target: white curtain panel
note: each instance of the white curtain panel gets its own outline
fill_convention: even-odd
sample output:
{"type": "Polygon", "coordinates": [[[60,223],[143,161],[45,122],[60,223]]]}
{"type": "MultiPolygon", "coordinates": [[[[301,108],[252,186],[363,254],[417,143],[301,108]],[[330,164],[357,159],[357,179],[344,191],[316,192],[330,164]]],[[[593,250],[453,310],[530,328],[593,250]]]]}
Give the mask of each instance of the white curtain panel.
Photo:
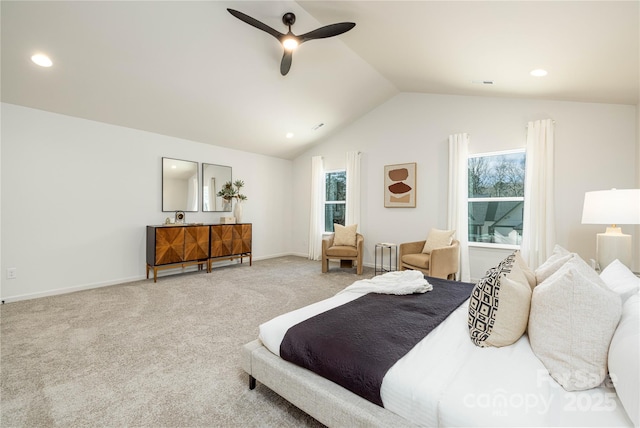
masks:
{"type": "Polygon", "coordinates": [[[320,260],[322,249],[322,238],[324,230],[324,200],[325,186],[323,164],[323,160],[321,156],[312,156],[311,177],[311,192],[309,236],[309,253],[308,258],[311,260],[320,260]]]}
{"type": "Polygon", "coordinates": [[[351,151],[346,154],[347,159],[346,166],[346,212],[345,225],[350,225],[357,224],[360,228],[360,213],[361,201],[360,184],[361,180],[360,173],[360,167],[361,153],[357,151],[351,151]]]}
{"type": "Polygon", "coordinates": [[[449,135],[449,170],[448,193],[448,230],[456,230],[456,238],[460,243],[460,269],[456,277],[462,281],[470,282],[469,248],[468,243],[468,154],[469,136],[465,133],[449,135]]]}
{"type": "Polygon", "coordinates": [[[555,240],[554,189],[554,125],[551,119],[528,122],[527,134],[526,155],[525,198],[523,220],[523,237],[521,247],[522,256],[528,264],[530,268],[535,269],[543,263],[552,253],[555,240]]]}

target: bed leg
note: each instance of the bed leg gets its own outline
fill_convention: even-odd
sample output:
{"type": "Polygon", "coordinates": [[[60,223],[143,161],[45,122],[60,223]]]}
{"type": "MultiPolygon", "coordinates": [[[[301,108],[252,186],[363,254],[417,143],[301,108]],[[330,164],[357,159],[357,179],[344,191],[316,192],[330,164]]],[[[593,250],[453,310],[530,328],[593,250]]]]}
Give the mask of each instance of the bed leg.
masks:
{"type": "Polygon", "coordinates": [[[256,385],[256,380],[251,374],[249,377],[249,389],[251,390],[255,389],[256,385]]]}

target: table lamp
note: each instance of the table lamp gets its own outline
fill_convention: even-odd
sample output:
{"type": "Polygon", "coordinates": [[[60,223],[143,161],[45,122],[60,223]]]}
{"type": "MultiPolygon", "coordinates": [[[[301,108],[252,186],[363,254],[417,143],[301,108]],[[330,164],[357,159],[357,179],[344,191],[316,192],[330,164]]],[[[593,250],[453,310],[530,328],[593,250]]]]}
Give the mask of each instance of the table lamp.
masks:
{"type": "Polygon", "coordinates": [[[617,259],[631,269],[632,253],[631,235],[623,234],[618,224],[640,224],[640,189],[612,189],[610,190],[586,192],[583,207],[582,224],[607,224],[612,226],[606,228],[606,233],[597,233],[596,254],[596,260],[600,269],[604,269],[608,264],[617,259]]]}

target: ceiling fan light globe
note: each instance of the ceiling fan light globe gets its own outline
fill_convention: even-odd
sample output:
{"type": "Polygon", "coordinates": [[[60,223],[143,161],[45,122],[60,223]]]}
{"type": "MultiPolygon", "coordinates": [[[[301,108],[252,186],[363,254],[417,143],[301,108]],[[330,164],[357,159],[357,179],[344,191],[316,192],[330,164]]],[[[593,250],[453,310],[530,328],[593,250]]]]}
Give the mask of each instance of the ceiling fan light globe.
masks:
{"type": "Polygon", "coordinates": [[[298,44],[299,44],[297,40],[293,38],[285,38],[282,42],[284,48],[288,50],[293,50],[297,48],[298,44]]]}

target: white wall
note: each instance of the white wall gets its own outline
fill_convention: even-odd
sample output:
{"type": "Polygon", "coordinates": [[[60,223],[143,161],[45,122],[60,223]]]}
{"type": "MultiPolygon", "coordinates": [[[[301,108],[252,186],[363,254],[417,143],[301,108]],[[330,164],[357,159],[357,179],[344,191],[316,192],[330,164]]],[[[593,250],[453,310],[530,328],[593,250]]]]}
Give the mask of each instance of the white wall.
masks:
{"type": "MultiPolygon", "coordinates": [[[[253,222],[253,258],[266,258],[290,253],[292,161],[249,153],[2,103],[1,187],[2,202],[0,294],[5,301],[38,296],[140,279],[145,275],[145,225],[159,224],[172,214],[161,212],[161,157],[165,157],[232,166],[234,178],[246,181],[242,192],[250,198],[244,204],[243,222],[253,222]],[[6,280],[6,270],[9,266],[17,268],[17,279],[6,280]]],[[[222,213],[187,212],[186,222],[217,223],[222,213]]]]}
{"type": "MultiPolygon", "coordinates": [[[[445,228],[447,223],[448,135],[465,131],[470,134],[470,153],[476,153],[525,147],[527,121],[549,118],[555,119],[556,163],[556,205],[557,243],[580,254],[584,258],[595,258],[595,234],[604,230],[604,226],[580,224],[585,191],[613,188],[630,188],[635,186],[638,167],[636,125],[637,115],[635,106],[424,94],[402,93],[393,98],[336,135],[297,158],[293,166],[295,200],[294,217],[293,252],[307,255],[308,247],[310,157],[322,154],[327,169],[344,167],[346,151],[359,149],[362,153],[362,217],[359,229],[365,236],[365,263],[373,266],[375,242],[405,242],[424,239],[430,227],[445,228]],[[417,208],[383,208],[383,165],[417,161],[417,208]]],[[[478,278],[507,253],[472,249],[472,278],[478,278]]],[[[632,227],[623,227],[624,232],[637,234],[632,227]]],[[[637,252],[634,259],[636,269],[640,269],[637,252]]]]}

